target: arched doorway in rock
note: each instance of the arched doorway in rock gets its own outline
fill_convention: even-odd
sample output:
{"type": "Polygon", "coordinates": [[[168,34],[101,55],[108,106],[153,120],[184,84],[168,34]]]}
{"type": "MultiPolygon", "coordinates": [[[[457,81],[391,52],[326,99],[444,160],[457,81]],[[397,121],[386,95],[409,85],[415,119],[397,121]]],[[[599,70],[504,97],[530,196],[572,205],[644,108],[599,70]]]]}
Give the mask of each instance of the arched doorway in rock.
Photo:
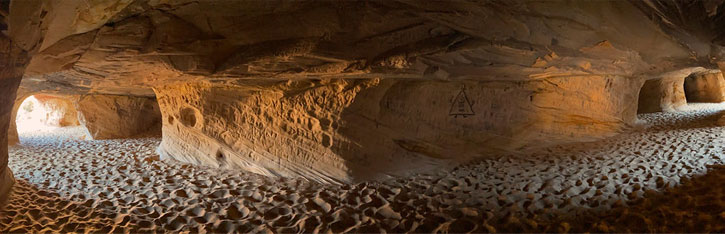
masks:
{"type": "Polygon", "coordinates": [[[78,120],[78,113],[71,97],[57,95],[35,94],[24,99],[17,108],[15,119],[17,133],[20,140],[30,140],[39,137],[67,138],[80,140],[86,138],[85,130],[78,120]]]}
{"type": "Polygon", "coordinates": [[[683,88],[684,77],[673,77],[669,77],[645,80],[639,92],[637,113],[639,114],[666,111],[671,111],[676,110],[687,105],[683,88]]]}
{"type": "Polygon", "coordinates": [[[21,136],[48,138],[46,137],[59,138],[66,140],[98,140],[132,138],[148,136],[161,136],[161,114],[155,97],[139,96],[104,95],[91,94],[81,95],[60,95],[36,94],[34,95],[20,96],[13,108],[14,119],[9,127],[8,140],[10,145],[20,143],[21,136]]]}
{"type": "Polygon", "coordinates": [[[687,103],[719,103],[725,101],[725,81],[723,78],[722,73],[718,72],[709,72],[707,73],[693,73],[685,78],[683,86],[687,103]]]}
{"type": "Polygon", "coordinates": [[[75,104],[78,109],[78,118],[81,124],[87,129],[88,139],[98,140],[121,139],[155,136],[161,136],[161,113],[155,96],[135,96],[113,95],[89,94],[79,96],[76,100],[75,104]]]}

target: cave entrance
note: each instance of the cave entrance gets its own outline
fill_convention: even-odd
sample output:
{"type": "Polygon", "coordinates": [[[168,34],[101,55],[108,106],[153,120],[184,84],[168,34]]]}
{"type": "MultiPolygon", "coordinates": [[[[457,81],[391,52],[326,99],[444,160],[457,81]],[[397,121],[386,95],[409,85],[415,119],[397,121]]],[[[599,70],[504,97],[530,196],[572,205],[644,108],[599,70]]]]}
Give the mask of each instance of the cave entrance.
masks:
{"type": "Polygon", "coordinates": [[[638,105],[637,114],[658,112],[662,110],[661,103],[662,97],[660,90],[662,89],[660,80],[647,80],[640,89],[638,96],[638,105]]]}
{"type": "Polygon", "coordinates": [[[47,137],[56,138],[85,139],[85,134],[82,127],[79,122],[77,110],[70,99],[66,97],[40,94],[36,94],[24,99],[18,108],[16,118],[17,132],[21,141],[47,137]]]}
{"type": "Polygon", "coordinates": [[[696,74],[692,74],[686,77],[683,83],[683,87],[687,103],[720,103],[725,101],[725,81],[723,78],[722,73],[718,72],[716,73],[696,74]]]}
{"type": "Polygon", "coordinates": [[[705,73],[694,73],[685,77],[677,76],[645,80],[639,92],[637,113],[639,114],[666,111],[688,110],[688,103],[720,103],[725,101],[725,80],[720,72],[709,72],[705,73]]]}

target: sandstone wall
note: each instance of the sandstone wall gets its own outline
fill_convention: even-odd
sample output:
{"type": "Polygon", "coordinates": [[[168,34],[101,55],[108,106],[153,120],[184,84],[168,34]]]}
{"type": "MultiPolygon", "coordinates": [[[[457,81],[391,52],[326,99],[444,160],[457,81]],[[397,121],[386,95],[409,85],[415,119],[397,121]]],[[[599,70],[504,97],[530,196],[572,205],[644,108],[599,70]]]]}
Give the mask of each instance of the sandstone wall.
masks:
{"type": "Polygon", "coordinates": [[[642,87],[639,93],[638,108],[638,113],[648,113],[664,111],[675,111],[687,105],[683,84],[684,84],[685,76],[681,76],[679,77],[669,77],[647,80],[642,87]]]}
{"type": "Polygon", "coordinates": [[[8,167],[8,137],[8,129],[10,125],[10,120],[13,113],[13,104],[16,98],[16,94],[25,66],[28,61],[27,54],[17,47],[13,45],[7,37],[0,35],[0,134],[0,163],[0,208],[7,199],[7,197],[15,181],[11,171],[8,167]]]}
{"type": "Polygon", "coordinates": [[[18,143],[19,143],[19,136],[17,128],[16,119],[18,111],[22,102],[22,100],[20,100],[16,99],[13,105],[13,107],[11,111],[11,115],[9,123],[8,134],[8,145],[14,145],[18,143]]]}
{"type": "Polygon", "coordinates": [[[158,105],[154,98],[111,95],[84,95],[78,99],[76,106],[81,124],[85,126],[88,131],[88,135],[93,139],[106,139],[129,138],[141,134],[150,133],[152,134],[160,128],[160,114],[158,105]]]}
{"type": "Polygon", "coordinates": [[[694,74],[687,77],[684,82],[685,95],[688,102],[706,102],[717,103],[725,101],[725,80],[720,72],[715,73],[694,74]]]}
{"type": "MultiPolygon", "coordinates": [[[[7,133],[10,126],[10,120],[12,119],[13,109],[13,104],[15,100],[15,95],[21,79],[21,75],[18,74],[14,77],[8,77],[7,74],[0,74],[0,133],[7,133]]],[[[0,134],[0,209],[4,204],[15,181],[12,171],[8,167],[8,143],[11,139],[8,139],[9,134],[0,134]]],[[[2,53],[8,53],[8,42],[6,38],[0,37],[0,43],[5,43],[2,53]]],[[[5,71],[9,68],[1,65],[2,71],[5,71]]],[[[12,139],[13,141],[17,141],[17,139],[12,139]]],[[[14,134],[17,138],[17,133],[14,134]]]]}
{"type": "MultiPolygon", "coordinates": [[[[155,86],[164,110],[164,139],[159,152],[182,161],[246,168],[264,174],[301,175],[322,181],[347,181],[396,173],[407,161],[412,169],[436,167],[493,152],[524,150],[537,146],[593,139],[614,134],[633,120],[637,95],[643,81],[674,70],[696,67],[714,68],[725,55],[723,5],[715,1],[690,2],[628,1],[428,1],[406,0],[376,1],[139,1],[123,0],[95,1],[24,1],[11,1],[9,15],[2,18],[10,38],[33,57],[29,62],[0,57],[6,69],[29,66],[22,85],[34,93],[53,91],[83,95],[151,96],[155,86]],[[307,84],[305,80],[326,80],[307,84]]],[[[139,119],[132,114],[121,122],[119,110],[132,110],[137,105],[115,100],[90,100],[83,118],[100,138],[115,132],[135,132],[108,125],[139,119]]],[[[679,105],[673,80],[651,89],[662,93],[646,106],[673,109],[679,105]]],[[[10,106],[13,86],[1,94],[10,106]]],[[[0,160],[6,160],[6,154],[0,153],[0,160]]]]}
{"type": "Polygon", "coordinates": [[[300,176],[326,182],[348,182],[429,170],[503,152],[526,150],[566,142],[589,140],[614,135],[636,120],[636,100],[640,80],[620,77],[583,76],[530,82],[430,81],[404,80],[337,80],[269,82],[231,86],[208,83],[183,84],[155,88],[163,116],[163,140],[158,152],[164,157],[185,162],[225,167],[236,167],[266,175],[279,176],[300,176]]]}

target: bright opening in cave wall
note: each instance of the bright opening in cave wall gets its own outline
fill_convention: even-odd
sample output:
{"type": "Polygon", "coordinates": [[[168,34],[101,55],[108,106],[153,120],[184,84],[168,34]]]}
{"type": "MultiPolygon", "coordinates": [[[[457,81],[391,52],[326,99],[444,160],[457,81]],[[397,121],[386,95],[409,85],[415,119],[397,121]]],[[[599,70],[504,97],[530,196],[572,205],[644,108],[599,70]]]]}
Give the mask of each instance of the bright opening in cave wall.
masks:
{"type": "MultiPolygon", "coordinates": [[[[22,138],[47,134],[48,135],[54,134],[63,135],[62,131],[66,130],[67,137],[72,137],[72,130],[77,130],[80,126],[78,119],[78,113],[70,99],[59,96],[54,96],[40,94],[27,97],[20,105],[15,119],[17,128],[18,135],[22,138]]],[[[84,134],[77,134],[76,139],[84,139],[84,134]]]]}

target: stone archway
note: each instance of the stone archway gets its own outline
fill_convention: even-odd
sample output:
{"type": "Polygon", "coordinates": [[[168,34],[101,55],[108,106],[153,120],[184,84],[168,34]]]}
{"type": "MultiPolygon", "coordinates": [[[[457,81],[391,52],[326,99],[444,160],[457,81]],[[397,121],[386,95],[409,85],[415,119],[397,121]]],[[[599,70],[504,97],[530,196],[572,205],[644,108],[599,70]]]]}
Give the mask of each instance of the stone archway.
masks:
{"type": "Polygon", "coordinates": [[[16,129],[17,133],[42,130],[49,127],[61,127],[76,126],[80,125],[78,118],[78,113],[74,105],[72,97],[50,95],[44,94],[36,94],[26,98],[19,104],[19,108],[15,109],[16,113],[15,119],[16,129]]]}
{"type": "Polygon", "coordinates": [[[705,103],[717,103],[725,101],[725,80],[723,77],[721,72],[712,72],[710,73],[695,73],[685,78],[683,86],[686,99],[688,103],[694,102],[705,103]]]}
{"type": "Polygon", "coordinates": [[[664,111],[674,111],[686,105],[685,97],[683,87],[684,77],[667,77],[665,78],[653,79],[645,81],[640,90],[638,102],[638,109],[637,113],[650,113],[664,111]]]}
{"type": "Polygon", "coordinates": [[[142,97],[111,95],[81,95],[75,103],[78,113],[79,122],[87,128],[89,137],[96,140],[105,139],[131,138],[141,134],[146,134],[159,135],[161,131],[161,113],[156,99],[152,97],[142,97]]]}

